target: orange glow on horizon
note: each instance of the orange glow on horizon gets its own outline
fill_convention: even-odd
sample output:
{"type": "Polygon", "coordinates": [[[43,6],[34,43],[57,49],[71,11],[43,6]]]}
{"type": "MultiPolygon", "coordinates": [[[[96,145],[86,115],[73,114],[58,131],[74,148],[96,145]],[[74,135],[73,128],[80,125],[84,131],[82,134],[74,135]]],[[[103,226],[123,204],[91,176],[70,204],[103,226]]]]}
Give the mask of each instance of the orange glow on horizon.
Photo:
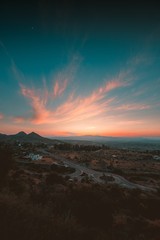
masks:
{"type": "Polygon", "coordinates": [[[147,131],[143,130],[139,131],[96,131],[95,129],[91,129],[87,131],[68,131],[62,130],[64,131],[58,130],[56,131],[52,130],[50,131],[36,128],[30,128],[28,127],[21,129],[17,127],[14,127],[13,129],[12,125],[10,128],[2,128],[4,129],[0,131],[0,133],[11,135],[9,134],[15,134],[21,131],[23,131],[27,133],[27,134],[31,132],[35,132],[40,135],[46,137],[55,137],[53,136],[59,137],[57,136],[62,137],[62,136],[67,137],[72,136],[70,137],[87,136],[85,135],[94,136],[115,137],[160,137],[160,131],[155,131],[151,130],[147,131]]]}
{"type": "Polygon", "coordinates": [[[92,136],[96,136],[113,137],[160,137],[160,132],[147,132],[143,131],[139,132],[93,132],[95,131],[91,132],[87,131],[81,132],[77,132],[73,133],[62,131],[54,131],[49,133],[45,132],[42,132],[42,135],[50,137],[55,136],[63,136],[67,137],[71,136],[71,137],[87,136],[87,135],[92,136]]]}

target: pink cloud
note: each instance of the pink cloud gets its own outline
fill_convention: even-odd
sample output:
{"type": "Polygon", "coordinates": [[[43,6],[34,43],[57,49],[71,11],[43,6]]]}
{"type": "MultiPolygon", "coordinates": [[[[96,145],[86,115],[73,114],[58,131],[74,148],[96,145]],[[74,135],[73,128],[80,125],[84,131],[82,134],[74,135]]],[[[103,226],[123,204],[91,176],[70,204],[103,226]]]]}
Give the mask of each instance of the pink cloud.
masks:
{"type": "Polygon", "coordinates": [[[53,95],[55,98],[61,96],[63,94],[67,87],[68,80],[66,79],[63,81],[59,81],[57,80],[54,85],[53,91],[53,95]]]}
{"type": "Polygon", "coordinates": [[[34,114],[32,119],[34,123],[38,124],[43,123],[53,123],[53,124],[62,122],[67,123],[67,122],[80,121],[91,118],[100,116],[103,114],[105,114],[111,102],[113,102],[115,98],[106,99],[106,93],[114,89],[125,85],[118,80],[114,81],[110,81],[100,88],[93,92],[87,97],[76,97],[72,92],[66,101],[54,109],[47,110],[47,103],[49,99],[49,95],[43,95],[43,98],[41,92],[33,89],[26,88],[25,86],[21,85],[21,91],[22,95],[29,99],[34,114]]]}
{"type": "Polygon", "coordinates": [[[59,122],[58,118],[59,119],[61,119],[65,121],[78,121],[102,115],[103,114],[107,111],[107,107],[109,110],[109,104],[114,101],[115,98],[110,98],[107,100],[105,99],[107,93],[117,88],[119,88],[123,86],[127,86],[129,83],[120,79],[115,79],[117,80],[113,80],[109,81],[103,86],[92,92],[89,96],[85,97],[80,97],[74,98],[73,94],[71,94],[71,95],[65,103],[61,105],[55,110],[54,115],[59,122]]]}
{"type": "Polygon", "coordinates": [[[127,126],[130,125],[128,126],[133,125],[140,125],[146,123],[144,121],[140,120],[122,120],[124,121],[119,121],[118,123],[119,125],[123,125],[127,126]]]}
{"type": "Polygon", "coordinates": [[[106,94],[106,93],[118,88],[128,86],[132,84],[132,80],[133,80],[131,76],[130,75],[130,70],[126,71],[124,71],[120,72],[116,78],[106,82],[106,84],[98,89],[99,94],[106,94]]]}
{"type": "Polygon", "coordinates": [[[127,82],[118,80],[114,80],[110,81],[106,84],[105,89],[106,92],[108,92],[115,89],[123,86],[127,86],[129,84],[127,82]]]}
{"type": "Polygon", "coordinates": [[[127,111],[134,110],[143,110],[150,109],[150,105],[144,104],[138,104],[132,103],[134,104],[124,104],[118,107],[117,106],[117,110],[123,110],[127,111]]]}
{"type": "Polygon", "coordinates": [[[97,99],[91,95],[91,97],[83,98],[77,98],[72,101],[69,100],[57,108],[54,114],[54,115],[57,119],[61,119],[65,121],[71,122],[72,121],[79,121],[94,117],[99,116],[105,112],[106,112],[107,107],[113,100],[113,98],[101,102],[97,102],[97,99]]]}
{"type": "Polygon", "coordinates": [[[22,95],[28,99],[29,99],[30,103],[31,107],[32,105],[34,115],[32,119],[36,121],[36,123],[40,123],[42,122],[48,117],[49,113],[47,109],[46,110],[47,99],[48,101],[48,96],[46,92],[35,91],[34,89],[30,89],[21,84],[20,87],[21,87],[21,91],[22,95]]]}
{"type": "Polygon", "coordinates": [[[54,99],[58,97],[62,96],[66,89],[69,83],[71,83],[77,70],[79,66],[81,61],[81,57],[76,55],[74,56],[73,56],[71,61],[70,63],[65,69],[58,73],[55,79],[53,86],[53,93],[52,95],[54,99]]]}
{"type": "Polygon", "coordinates": [[[13,121],[16,123],[21,123],[25,121],[25,118],[23,117],[13,117],[13,121]]]}
{"type": "Polygon", "coordinates": [[[47,88],[44,81],[44,88],[39,90],[35,89],[31,89],[27,87],[20,83],[21,91],[22,95],[27,98],[32,108],[33,114],[34,115],[30,118],[34,124],[43,124],[48,123],[53,124],[62,123],[66,124],[67,123],[79,121],[83,121],[90,118],[99,118],[105,115],[110,108],[110,104],[115,100],[115,97],[108,97],[107,95],[109,92],[119,88],[127,86],[130,84],[130,80],[128,77],[128,72],[120,72],[118,76],[114,79],[106,82],[106,83],[95,90],[85,97],[77,96],[72,92],[65,101],[53,109],[50,104],[51,101],[56,101],[56,98],[63,95],[69,83],[71,83],[71,79],[74,71],[75,71],[76,66],[75,61],[63,72],[58,75],[53,88],[50,92],[47,88]]]}
{"type": "Polygon", "coordinates": [[[107,93],[121,87],[124,87],[130,84],[130,71],[121,71],[115,79],[108,81],[103,85],[98,88],[85,97],[78,96],[76,97],[73,93],[62,103],[53,109],[51,106],[52,101],[56,101],[56,98],[61,97],[65,92],[67,88],[71,83],[79,65],[81,60],[80,56],[74,56],[68,66],[64,70],[57,74],[56,79],[57,80],[53,80],[54,84],[50,91],[46,85],[46,81],[43,79],[43,88],[41,89],[30,88],[21,83],[24,81],[24,76],[19,72],[15,66],[13,66],[14,73],[19,81],[20,82],[21,94],[28,100],[30,105],[32,109],[32,116],[28,119],[21,117],[15,118],[15,122],[21,122],[24,120],[31,120],[33,123],[38,124],[52,123],[55,124],[61,122],[65,123],[66,122],[81,121],[90,118],[95,117],[99,117],[106,113],[111,103],[116,98],[107,98],[107,93]]]}

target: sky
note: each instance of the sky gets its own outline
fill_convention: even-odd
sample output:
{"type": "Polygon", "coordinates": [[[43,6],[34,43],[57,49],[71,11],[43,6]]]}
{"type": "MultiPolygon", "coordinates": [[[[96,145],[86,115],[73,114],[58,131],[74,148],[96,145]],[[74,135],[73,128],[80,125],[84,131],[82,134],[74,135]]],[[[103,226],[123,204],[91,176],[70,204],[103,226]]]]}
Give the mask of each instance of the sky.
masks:
{"type": "Polygon", "coordinates": [[[30,132],[34,131],[44,136],[73,136],[90,135],[138,137],[160,137],[160,17],[158,4],[154,1],[143,3],[136,1],[95,1],[62,1],[40,0],[19,2],[6,0],[1,3],[0,10],[0,133],[13,134],[21,131],[30,132]]]}

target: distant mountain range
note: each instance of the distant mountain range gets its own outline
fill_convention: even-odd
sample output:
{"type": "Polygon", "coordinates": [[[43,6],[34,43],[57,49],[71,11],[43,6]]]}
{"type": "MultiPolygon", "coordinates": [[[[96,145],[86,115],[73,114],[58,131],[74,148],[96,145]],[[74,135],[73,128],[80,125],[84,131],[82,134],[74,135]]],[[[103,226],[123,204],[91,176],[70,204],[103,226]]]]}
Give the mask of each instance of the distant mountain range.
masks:
{"type": "Polygon", "coordinates": [[[15,142],[15,141],[19,142],[23,142],[40,143],[55,143],[62,142],[57,140],[51,139],[49,139],[41,136],[34,132],[32,132],[28,134],[26,134],[26,133],[22,131],[16,134],[11,135],[1,134],[0,132],[0,141],[15,142]]]}
{"type": "Polygon", "coordinates": [[[107,147],[122,149],[140,150],[159,150],[160,148],[160,138],[138,137],[109,137],[103,136],[73,136],[69,137],[56,137],[53,139],[58,139],[64,142],[71,143],[71,144],[90,145],[101,145],[103,144],[109,146],[107,147]]]}
{"type": "Polygon", "coordinates": [[[0,132],[0,141],[4,141],[13,143],[13,142],[17,141],[18,142],[23,142],[40,143],[53,144],[58,143],[62,143],[67,142],[72,144],[95,145],[106,144],[108,145],[123,144],[125,143],[130,144],[134,143],[139,144],[147,144],[151,143],[152,144],[156,143],[160,144],[160,138],[154,138],[134,137],[124,137],[96,136],[86,135],[88,136],[79,136],[59,137],[55,137],[49,138],[43,137],[38,134],[34,132],[27,134],[22,131],[18,133],[11,135],[1,134],[0,132]]]}
{"type": "Polygon", "coordinates": [[[104,136],[97,136],[89,135],[86,135],[82,136],[76,136],[60,137],[54,137],[54,139],[57,139],[65,141],[86,141],[99,142],[103,143],[110,142],[152,142],[156,141],[160,142],[160,137],[129,137],[120,137],[104,136]]]}

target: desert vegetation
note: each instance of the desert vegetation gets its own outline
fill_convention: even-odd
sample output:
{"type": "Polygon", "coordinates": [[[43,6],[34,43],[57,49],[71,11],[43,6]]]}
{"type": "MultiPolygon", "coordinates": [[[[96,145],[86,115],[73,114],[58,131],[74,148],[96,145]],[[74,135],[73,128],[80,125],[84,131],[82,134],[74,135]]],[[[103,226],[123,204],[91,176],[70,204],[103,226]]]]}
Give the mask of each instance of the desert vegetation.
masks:
{"type": "Polygon", "coordinates": [[[97,184],[89,182],[70,182],[68,178],[53,170],[44,172],[37,169],[25,169],[17,164],[13,164],[12,152],[6,151],[6,146],[1,148],[0,157],[0,162],[3,163],[4,159],[7,163],[7,167],[3,165],[6,170],[3,179],[3,183],[0,187],[0,233],[1,239],[6,240],[14,239],[21,240],[49,240],[53,239],[58,240],[70,240],[75,239],[80,240],[84,239],[91,240],[129,240],[159,240],[160,226],[160,191],[156,192],[145,192],[136,189],[132,190],[121,188],[117,185],[102,184],[97,184]]]}

